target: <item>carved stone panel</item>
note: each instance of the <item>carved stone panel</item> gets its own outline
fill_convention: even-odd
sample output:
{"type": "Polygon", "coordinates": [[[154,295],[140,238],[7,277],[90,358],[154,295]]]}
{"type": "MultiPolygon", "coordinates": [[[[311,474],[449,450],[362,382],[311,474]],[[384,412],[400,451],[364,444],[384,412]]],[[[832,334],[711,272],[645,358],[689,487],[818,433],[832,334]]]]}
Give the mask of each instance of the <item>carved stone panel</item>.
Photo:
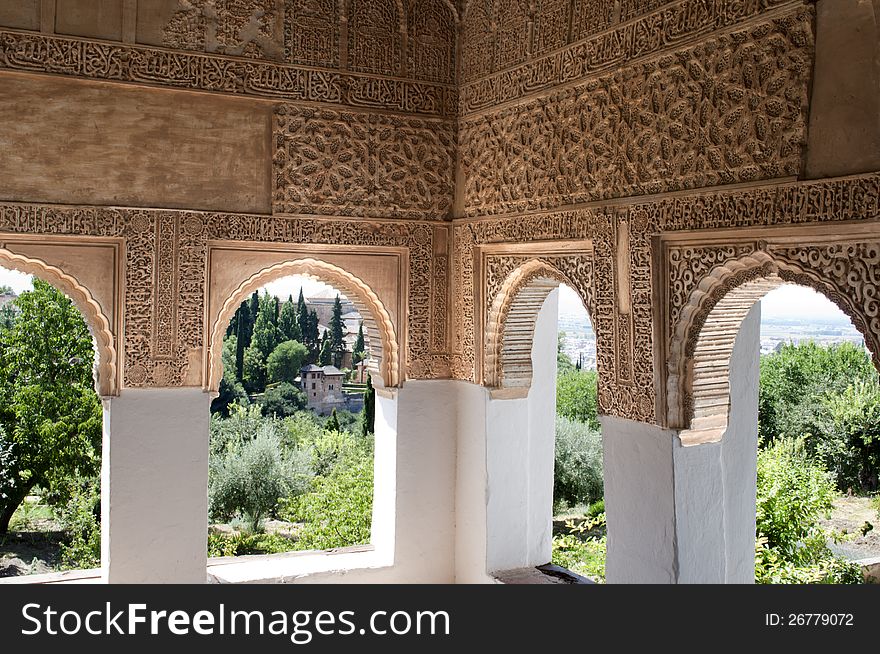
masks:
{"type": "Polygon", "coordinates": [[[276,213],[321,214],[438,220],[446,219],[451,206],[455,160],[453,127],[449,124],[383,116],[301,108],[287,104],[276,110],[273,203],[276,213]]]}
{"type": "Polygon", "coordinates": [[[402,27],[404,19],[401,0],[349,0],[348,9],[348,61],[350,70],[389,75],[402,75],[403,32],[402,27]]]}
{"type": "Polygon", "coordinates": [[[535,101],[463,120],[460,130],[461,158],[465,173],[464,194],[467,216],[550,208],[606,198],[630,196],[796,175],[800,172],[812,52],[812,10],[801,7],[792,13],[727,34],[720,34],[688,48],[620,68],[580,86],[561,91],[535,101]]]}

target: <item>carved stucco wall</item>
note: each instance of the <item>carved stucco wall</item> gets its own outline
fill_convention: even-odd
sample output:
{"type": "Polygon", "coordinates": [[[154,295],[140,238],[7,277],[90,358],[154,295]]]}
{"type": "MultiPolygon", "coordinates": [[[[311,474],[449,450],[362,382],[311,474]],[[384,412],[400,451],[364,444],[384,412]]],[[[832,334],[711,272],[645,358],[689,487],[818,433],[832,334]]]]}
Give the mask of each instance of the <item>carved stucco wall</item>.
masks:
{"type": "Polygon", "coordinates": [[[856,286],[838,278],[846,256],[870,266],[880,213],[879,174],[810,182],[790,181],[802,175],[814,45],[813,6],[796,0],[680,0],[526,1],[476,0],[458,5],[442,0],[215,0],[144,0],[122,4],[119,28],[80,29],[74,16],[19,16],[0,31],[0,73],[122,82],[146,92],[227,94],[271,108],[271,185],[262,201],[272,214],[99,207],[47,206],[41,198],[3,203],[0,232],[119,238],[125,242],[123,384],[130,386],[204,386],[206,337],[204,278],[208,243],[341,245],[406,249],[408,273],[401,379],[446,377],[504,386],[504,378],[487,374],[487,335],[504,333],[503,313],[491,310],[510,276],[533,265],[577,289],[589,307],[597,335],[601,411],[648,422],[682,424],[687,411],[687,340],[699,323],[671,319],[691,297],[684,287],[667,297],[667,286],[686,280],[697,289],[726,265],[716,246],[770,252],[779,271],[798,265],[822,281],[824,292],[843,294],[859,327],[875,334],[870,273],[855,274],[856,286]],[[842,243],[820,233],[806,249],[783,253],[781,242],[751,231],[836,222],[842,243]],[[703,255],[672,271],[667,265],[684,231],[703,255]],[[574,252],[571,243],[590,244],[574,252]]]}
{"type": "MultiPolygon", "coordinates": [[[[666,50],[595,75],[584,83],[547,93],[534,100],[463,117],[460,128],[460,147],[465,180],[463,192],[465,211],[470,216],[538,210],[615,197],[624,197],[798,175],[802,161],[812,54],[812,8],[797,6],[710,37],[686,48],[666,50]]],[[[504,98],[494,97],[490,101],[494,107],[504,98]]]]}

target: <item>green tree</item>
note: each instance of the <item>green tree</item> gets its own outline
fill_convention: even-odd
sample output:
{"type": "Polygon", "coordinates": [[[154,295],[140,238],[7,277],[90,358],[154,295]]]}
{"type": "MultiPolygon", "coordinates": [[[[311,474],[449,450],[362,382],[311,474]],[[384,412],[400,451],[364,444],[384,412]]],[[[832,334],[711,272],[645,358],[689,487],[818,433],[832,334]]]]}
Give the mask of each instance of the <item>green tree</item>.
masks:
{"type": "Polygon", "coordinates": [[[329,431],[334,431],[338,432],[341,431],[340,424],[336,408],[333,408],[330,416],[325,424],[324,428],[329,431]]]}
{"type": "Polygon", "coordinates": [[[312,310],[308,313],[307,320],[307,329],[304,335],[305,344],[309,347],[312,361],[316,360],[320,352],[321,344],[322,346],[319,330],[319,319],[316,311],[312,310]]]}
{"type": "Polygon", "coordinates": [[[374,433],[375,427],[375,391],[373,387],[370,374],[367,379],[366,389],[364,395],[364,407],[361,414],[361,434],[365,437],[374,433]]]}
{"type": "Polygon", "coordinates": [[[325,338],[322,344],[319,357],[319,365],[324,366],[332,365],[333,363],[334,353],[332,347],[331,339],[325,338]]]}
{"type": "Polygon", "coordinates": [[[597,408],[597,371],[579,371],[572,369],[557,376],[557,414],[566,418],[588,424],[594,430],[600,430],[597,408]]]}
{"type": "Polygon", "coordinates": [[[568,356],[564,353],[564,349],[566,342],[567,335],[565,331],[559,331],[557,335],[557,374],[565,373],[574,370],[574,366],[568,356]]]}
{"type": "Polygon", "coordinates": [[[339,369],[342,365],[343,354],[345,350],[344,337],[344,322],[342,318],[342,306],[339,294],[337,294],[335,299],[330,322],[329,327],[333,364],[339,369]]]}
{"type": "Polygon", "coordinates": [[[365,358],[365,342],[363,328],[363,323],[361,320],[359,327],[358,335],[354,345],[352,360],[353,364],[357,364],[365,358]]]}
{"type": "Polygon", "coordinates": [[[285,381],[293,384],[308,356],[308,352],[305,346],[294,339],[280,343],[272,352],[267,359],[267,370],[269,382],[285,381]]]}
{"type": "Polygon", "coordinates": [[[297,303],[297,321],[304,344],[309,345],[308,334],[309,336],[309,315],[302,288],[301,286],[297,303]]]}
{"type": "Polygon", "coordinates": [[[34,290],[22,293],[14,302],[19,313],[11,327],[0,332],[0,424],[5,432],[6,468],[0,474],[8,490],[0,498],[0,534],[6,534],[12,514],[35,485],[45,489],[52,502],[64,503],[69,499],[73,478],[94,476],[100,468],[102,425],[102,407],[94,388],[92,369],[94,356],[91,337],[82,317],[68,298],[41,280],[34,278],[34,290]]]}
{"type": "Polygon", "coordinates": [[[297,309],[291,295],[281,308],[278,323],[279,337],[284,341],[301,341],[302,335],[297,317],[297,309]]]}
{"type": "Polygon", "coordinates": [[[267,372],[266,365],[262,352],[254,346],[250,346],[245,350],[243,366],[243,387],[250,393],[260,393],[265,389],[267,372]]]}
{"type": "Polygon", "coordinates": [[[260,351],[264,360],[268,358],[279,342],[279,338],[275,315],[275,299],[266,292],[260,297],[259,308],[254,326],[251,346],[260,351]]]}
{"type": "Polygon", "coordinates": [[[302,391],[292,384],[287,382],[282,382],[272,387],[267,389],[261,400],[261,404],[264,415],[269,416],[275,416],[281,418],[291,416],[304,409],[307,403],[307,399],[305,395],[302,391]]]}

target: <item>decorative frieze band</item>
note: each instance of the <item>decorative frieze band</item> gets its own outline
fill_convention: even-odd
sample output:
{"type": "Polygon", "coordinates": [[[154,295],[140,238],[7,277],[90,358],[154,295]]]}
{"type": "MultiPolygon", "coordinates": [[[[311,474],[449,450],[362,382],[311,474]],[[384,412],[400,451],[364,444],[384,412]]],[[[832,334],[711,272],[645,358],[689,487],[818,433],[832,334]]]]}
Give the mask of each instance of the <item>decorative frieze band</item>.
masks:
{"type": "Polygon", "coordinates": [[[45,73],[101,80],[121,81],[288,101],[314,102],[436,116],[455,116],[457,111],[457,93],[452,85],[417,82],[371,75],[317,69],[271,62],[215,55],[94,41],[13,31],[0,31],[0,69],[45,73]]]}

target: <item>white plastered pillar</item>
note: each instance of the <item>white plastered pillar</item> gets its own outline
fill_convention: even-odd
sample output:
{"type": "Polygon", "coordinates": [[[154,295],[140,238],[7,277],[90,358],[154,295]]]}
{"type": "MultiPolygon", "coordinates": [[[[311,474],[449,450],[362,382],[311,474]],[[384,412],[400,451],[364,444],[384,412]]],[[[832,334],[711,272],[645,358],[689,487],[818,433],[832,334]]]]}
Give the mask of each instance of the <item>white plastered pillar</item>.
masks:
{"type": "Polygon", "coordinates": [[[104,580],[113,583],[205,583],[207,578],[207,496],[210,408],[211,396],[199,388],[175,389],[124,389],[118,397],[104,399],[104,437],[102,467],[102,569],[104,580]]]}
{"type": "Polygon", "coordinates": [[[552,504],[555,434],[555,390],[558,308],[558,289],[548,295],[536,319],[532,351],[532,383],[527,397],[516,399],[492,399],[487,388],[460,383],[458,398],[458,446],[456,488],[456,579],[459,583],[489,582],[491,572],[540,565],[550,562],[552,539],[552,504]]]}
{"type": "Polygon", "coordinates": [[[757,447],[757,417],[760,343],[760,308],[757,303],[745,318],[737,336],[730,363],[731,401],[727,429],[719,442],[683,447],[677,431],[609,416],[602,416],[605,476],[605,501],[608,524],[608,546],[606,576],[608,583],[753,583],[754,575],[755,500],[757,447]]]}

